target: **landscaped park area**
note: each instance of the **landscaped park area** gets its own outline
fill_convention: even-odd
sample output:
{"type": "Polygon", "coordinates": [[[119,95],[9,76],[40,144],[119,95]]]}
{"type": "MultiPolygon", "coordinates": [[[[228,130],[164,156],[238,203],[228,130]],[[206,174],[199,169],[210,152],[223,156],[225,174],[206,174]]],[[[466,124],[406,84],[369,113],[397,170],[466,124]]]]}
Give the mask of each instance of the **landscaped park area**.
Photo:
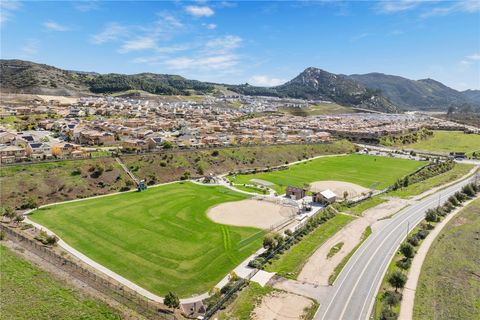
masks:
{"type": "MultiPolygon", "coordinates": [[[[132,192],[65,203],[41,208],[31,214],[31,219],[55,232],[65,242],[97,262],[155,294],[163,296],[169,291],[176,292],[181,298],[207,292],[246,258],[260,248],[267,229],[273,224],[289,217],[292,213],[277,203],[250,199],[248,195],[233,191],[221,186],[205,186],[190,182],[179,182],[152,187],[142,192],[132,192]],[[252,219],[252,211],[256,220],[252,219]]],[[[278,192],[282,192],[288,184],[301,185],[318,181],[343,181],[357,184],[365,188],[383,189],[397,180],[423,166],[424,162],[392,158],[358,155],[319,158],[292,166],[289,170],[235,177],[246,182],[254,178],[270,181],[278,192]]]]}
{"type": "Polygon", "coordinates": [[[463,152],[470,156],[474,152],[480,153],[480,134],[466,134],[461,131],[434,131],[432,137],[425,140],[421,140],[412,144],[405,145],[404,148],[422,151],[442,152],[446,153],[455,152],[463,152]]]}
{"type": "Polygon", "coordinates": [[[364,188],[381,190],[391,185],[398,179],[412,172],[426,164],[426,162],[422,162],[403,159],[354,154],[345,156],[328,156],[290,166],[287,170],[283,170],[263,173],[231,176],[229,178],[234,184],[263,184],[281,194],[285,193],[286,188],[290,185],[302,187],[306,184],[310,184],[314,183],[319,184],[323,181],[329,181],[333,184],[334,181],[349,182],[364,188]]]}

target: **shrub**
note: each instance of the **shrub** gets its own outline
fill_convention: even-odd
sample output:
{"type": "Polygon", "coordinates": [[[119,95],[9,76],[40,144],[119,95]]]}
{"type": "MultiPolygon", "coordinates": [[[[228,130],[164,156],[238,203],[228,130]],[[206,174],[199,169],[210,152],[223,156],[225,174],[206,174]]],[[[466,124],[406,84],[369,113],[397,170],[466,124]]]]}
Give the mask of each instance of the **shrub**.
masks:
{"type": "Polygon", "coordinates": [[[392,306],[398,305],[402,298],[402,294],[397,292],[391,291],[386,291],[383,295],[383,300],[381,300],[387,304],[387,305],[392,306]]]}
{"type": "Polygon", "coordinates": [[[219,151],[218,150],[214,150],[211,155],[214,157],[217,157],[219,155],[219,151]]]}
{"type": "Polygon", "coordinates": [[[418,231],[415,235],[417,237],[422,240],[426,238],[428,236],[429,232],[428,230],[422,230],[418,231]]]}
{"type": "Polygon", "coordinates": [[[71,173],[72,176],[82,175],[80,174],[82,173],[80,168],[73,170],[71,173]]]}
{"type": "Polygon", "coordinates": [[[0,240],[5,240],[6,238],[6,234],[2,229],[0,232],[0,240]]]}
{"type": "Polygon", "coordinates": [[[249,261],[248,266],[252,268],[261,269],[263,266],[265,262],[265,259],[261,257],[259,257],[255,259],[249,261]]]}
{"type": "Polygon", "coordinates": [[[395,320],[398,318],[398,314],[396,313],[387,306],[386,306],[381,310],[380,320],[395,320]]]}
{"type": "Polygon", "coordinates": [[[166,167],[167,163],[164,161],[160,161],[160,166],[162,167],[166,167]]]}
{"type": "Polygon", "coordinates": [[[413,246],[417,246],[419,242],[419,238],[416,236],[412,236],[408,238],[407,241],[407,242],[413,246]]]}
{"type": "Polygon", "coordinates": [[[411,264],[411,259],[407,258],[405,258],[396,262],[396,266],[404,270],[408,270],[410,268],[411,264]]]}
{"type": "Polygon", "coordinates": [[[426,214],[425,219],[426,221],[431,222],[436,222],[438,221],[438,217],[434,209],[429,209],[426,214]]]}
{"type": "Polygon", "coordinates": [[[399,288],[403,288],[407,280],[407,277],[401,272],[397,270],[396,270],[389,276],[388,281],[391,286],[395,288],[395,293],[396,291],[397,293],[399,288]]]}
{"type": "Polygon", "coordinates": [[[415,250],[413,246],[411,244],[407,243],[402,243],[400,247],[400,252],[407,258],[413,258],[413,257],[415,254],[415,250]]]}

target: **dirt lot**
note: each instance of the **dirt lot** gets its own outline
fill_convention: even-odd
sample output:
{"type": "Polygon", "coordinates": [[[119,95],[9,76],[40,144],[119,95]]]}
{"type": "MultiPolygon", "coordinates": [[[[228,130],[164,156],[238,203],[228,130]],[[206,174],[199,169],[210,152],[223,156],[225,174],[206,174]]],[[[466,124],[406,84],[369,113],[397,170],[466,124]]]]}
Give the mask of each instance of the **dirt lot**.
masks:
{"type": "Polygon", "coordinates": [[[346,256],[351,252],[360,241],[362,234],[366,228],[374,223],[379,219],[384,218],[395,213],[406,205],[409,201],[397,198],[390,198],[388,201],[369,209],[364,212],[363,216],[356,219],[350,223],[323,244],[308,260],[298,277],[298,281],[304,281],[320,285],[328,285],[328,280],[335,268],[342,260],[346,256]],[[340,242],[344,243],[341,249],[331,258],[326,258],[331,248],[340,242]]]}
{"type": "Polygon", "coordinates": [[[275,292],[263,298],[261,304],[254,309],[252,319],[255,320],[283,320],[302,319],[302,317],[305,313],[305,309],[309,308],[313,304],[310,299],[294,294],[283,292],[275,292]]]}
{"type": "Polygon", "coordinates": [[[329,189],[335,193],[337,197],[343,199],[344,191],[348,192],[348,196],[347,199],[351,199],[362,195],[363,194],[367,194],[371,190],[353,183],[346,182],[340,181],[317,181],[312,183],[311,183],[309,187],[310,191],[319,192],[329,189]]]}
{"type": "Polygon", "coordinates": [[[221,204],[210,209],[207,214],[209,218],[218,223],[239,226],[246,226],[267,229],[274,225],[286,220],[294,213],[293,209],[282,205],[262,200],[241,200],[243,201],[229,202],[221,204]]]}

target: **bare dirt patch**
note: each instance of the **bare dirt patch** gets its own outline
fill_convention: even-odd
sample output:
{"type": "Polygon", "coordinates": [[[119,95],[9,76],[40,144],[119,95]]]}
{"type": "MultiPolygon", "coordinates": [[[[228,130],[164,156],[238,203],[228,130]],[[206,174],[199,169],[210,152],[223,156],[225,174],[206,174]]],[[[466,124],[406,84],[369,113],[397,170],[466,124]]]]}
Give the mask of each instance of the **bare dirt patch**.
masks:
{"type": "Polygon", "coordinates": [[[339,181],[317,181],[312,183],[311,182],[309,189],[314,192],[320,192],[329,189],[335,193],[339,198],[343,198],[344,192],[348,192],[348,196],[347,199],[350,199],[358,197],[362,195],[368,194],[371,190],[356,184],[347,182],[339,181]]]}
{"type": "Polygon", "coordinates": [[[243,226],[254,227],[263,229],[267,229],[274,225],[278,224],[290,218],[294,213],[293,209],[279,204],[263,200],[243,200],[241,201],[229,202],[218,205],[210,209],[207,214],[209,218],[218,223],[239,226],[243,226]]]}
{"type": "Polygon", "coordinates": [[[263,298],[262,303],[254,309],[252,319],[255,320],[284,320],[301,319],[305,311],[304,310],[312,305],[312,301],[310,299],[294,294],[283,292],[276,292],[263,298]]]}
{"type": "Polygon", "coordinates": [[[355,219],[325,242],[309,259],[298,276],[298,281],[304,281],[320,285],[328,285],[328,280],[330,276],[334,271],[335,267],[341,262],[343,258],[349,254],[361,240],[361,236],[367,227],[372,225],[379,219],[384,218],[397,212],[405,206],[409,201],[397,198],[391,198],[387,201],[365,211],[362,217],[355,219]],[[344,244],[338,252],[329,259],[328,254],[333,246],[342,241],[344,244]]]}

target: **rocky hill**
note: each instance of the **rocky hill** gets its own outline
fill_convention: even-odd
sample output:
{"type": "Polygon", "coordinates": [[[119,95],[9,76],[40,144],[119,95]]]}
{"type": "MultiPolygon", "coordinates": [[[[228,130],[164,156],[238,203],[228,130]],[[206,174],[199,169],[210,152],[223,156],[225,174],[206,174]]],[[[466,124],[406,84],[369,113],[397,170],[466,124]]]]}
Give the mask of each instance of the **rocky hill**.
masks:
{"type": "Polygon", "coordinates": [[[342,105],[370,109],[385,112],[396,112],[397,108],[389,101],[382,96],[375,90],[370,89],[358,82],[343,75],[339,75],[315,68],[311,67],[306,69],[296,77],[290,81],[279,86],[267,88],[251,86],[247,84],[238,86],[229,86],[230,90],[249,95],[261,95],[287,97],[317,100],[332,101],[342,105]]]}
{"type": "Polygon", "coordinates": [[[357,81],[369,88],[379,90],[383,96],[384,96],[401,109],[410,110],[445,110],[452,106],[458,107],[466,103],[480,104],[480,94],[475,94],[475,90],[471,90],[467,92],[460,92],[432,79],[412,80],[398,76],[388,75],[380,73],[370,73],[361,75],[350,75],[349,78],[357,81]]]}

